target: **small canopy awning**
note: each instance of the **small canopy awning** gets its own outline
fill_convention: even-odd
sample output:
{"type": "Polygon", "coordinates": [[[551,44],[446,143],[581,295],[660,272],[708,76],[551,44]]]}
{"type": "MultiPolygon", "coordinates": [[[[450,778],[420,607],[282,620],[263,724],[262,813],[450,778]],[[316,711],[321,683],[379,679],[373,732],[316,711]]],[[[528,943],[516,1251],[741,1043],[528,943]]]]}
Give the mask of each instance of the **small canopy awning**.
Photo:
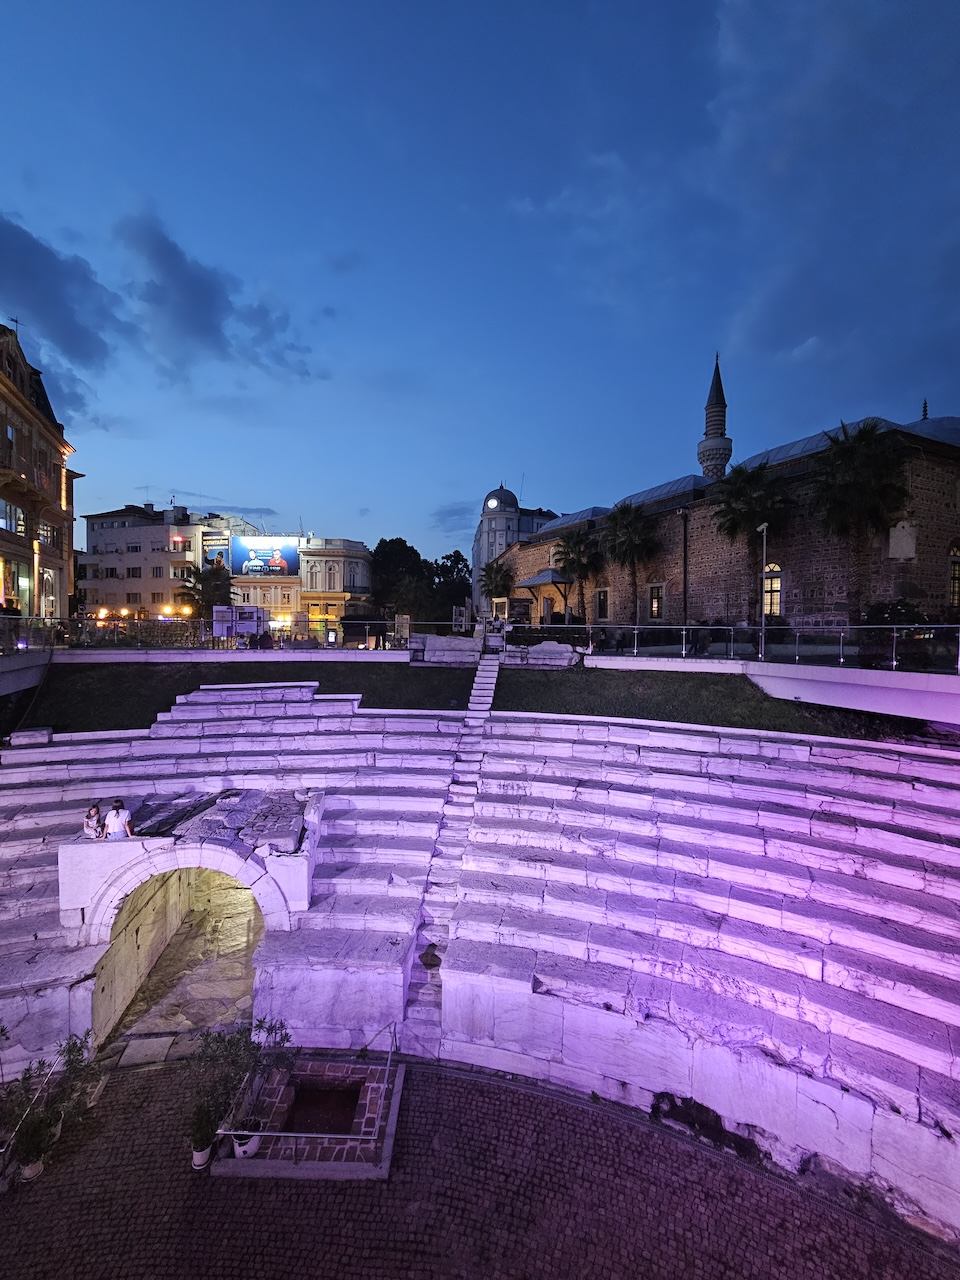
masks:
{"type": "Polygon", "coordinates": [[[550,585],[558,585],[567,586],[572,585],[573,579],[564,575],[555,569],[546,569],[516,584],[518,587],[533,588],[550,585]]]}

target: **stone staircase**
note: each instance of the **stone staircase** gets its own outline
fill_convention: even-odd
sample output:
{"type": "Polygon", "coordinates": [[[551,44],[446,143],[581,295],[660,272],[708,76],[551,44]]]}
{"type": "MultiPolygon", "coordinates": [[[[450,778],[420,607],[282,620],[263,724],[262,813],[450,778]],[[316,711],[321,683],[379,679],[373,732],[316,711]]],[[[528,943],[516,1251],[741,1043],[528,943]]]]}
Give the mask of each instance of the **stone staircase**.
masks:
{"type": "Polygon", "coordinates": [[[427,1057],[438,1057],[441,1040],[442,984],[441,968],[450,936],[450,927],[459,904],[463,859],[474,817],[483,749],[482,731],[493,700],[499,667],[499,654],[484,654],[480,659],[460,737],[454,767],[422,904],[422,915],[415,943],[416,960],[411,975],[401,1043],[403,1051],[427,1057]]]}

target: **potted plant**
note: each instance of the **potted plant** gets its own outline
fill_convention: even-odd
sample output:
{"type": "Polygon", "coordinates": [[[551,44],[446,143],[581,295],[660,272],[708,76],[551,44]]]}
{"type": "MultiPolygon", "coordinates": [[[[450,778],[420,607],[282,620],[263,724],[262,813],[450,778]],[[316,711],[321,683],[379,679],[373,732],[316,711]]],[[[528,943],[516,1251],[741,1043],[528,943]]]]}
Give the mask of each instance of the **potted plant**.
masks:
{"type": "MultiPolygon", "coordinates": [[[[89,1030],[81,1037],[72,1034],[57,1047],[61,1071],[50,1081],[47,1096],[51,1112],[54,1116],[59,1115],[61,1125],[63,1116],[85,1104],[89,1106],[89,1096],[91,1089],[100,1079],[103,1073],[102,1065],[88,1055],[91,1034],[89,1030]]],[[[59,1137],[59,1124],[55,1136],[59,1137]]]]}
{"type": "Polygon", "coordinates": [[[255,1024],[230,1031],[205,1032],[201,1035],[199,1049],[191,1061],[194,1084],[194,1106],[190,1135],[196,1153],[204,1151],[195,1144],[207,1135],[202,1114],[208,1112],[214,1122],[214,1139],[220,1122],[226,1120],[232,1128],[253,1133],[253,1138],[234,1139],[235,1154],[240,1158],[251,1157],[259,1146],[260,1118],[257,1114],[255,1100],[261,1083],[273,1069],[292,1064],[294,1054],[289,1048],[291,1037],[283,1020],[268,1021],[260,1018],[255,1024]]]}
{"type": "Polygon", "coordinates": [[[194,1107],[191,1124],[192,1160],[192,1167],[197,1170],[202,1170],[209,1164],[217,1132],[217,1119],[209,1104],[199,1100],[194,1107]]]}
{"type": "Polygon", "coordinates": [[[37,1106],[23,1117],[16,1131],[13,1141],[13,1153],[20,1167],[20,1178],[24,1181],[32,1181],[42,1173],[44,1158],[54,1141],[53,1126],[49,1113],[45,1107],[37,1106]]]}

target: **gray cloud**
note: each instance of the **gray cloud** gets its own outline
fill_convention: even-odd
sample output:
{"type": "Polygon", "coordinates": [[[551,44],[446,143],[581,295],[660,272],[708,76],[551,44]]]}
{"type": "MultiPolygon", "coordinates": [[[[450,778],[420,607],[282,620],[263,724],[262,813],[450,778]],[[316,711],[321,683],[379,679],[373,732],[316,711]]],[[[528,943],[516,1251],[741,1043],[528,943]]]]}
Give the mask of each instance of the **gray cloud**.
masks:
{"type": "MultiPolygon", "coordinates": [[[[125,316],[123,298],[100,283],[89,260],[75,254],[62,254],[8,216],[0,215],[0,274],[6,306],[19,316],[24,325],[24,340],[39,347],[48,366],[47,351],[57,351],[63,360],[84,370],[102,371],[118,341],[137,342],[137,327],[125,316]]],[[[62,393],[74,404],[86,403],[76,379],[72,385],[63,369],[59,374],[62,393]]]]}
{"type": "Polygon", "coordinates": [[[366,265],[367,261],[366,255],[357,249],[350,249],[327,256],[327,264],[329,270],[336,274],[347,274],[357,271],[366,265]]]}
{"type": "Polygon", "coordinates": [[[155,214],[142,214],[123,217],[116,227],[116,238],[131,254],[135,264],[135,278],[128,287],[142,326],[149,335],[153,352],[168,376],[181,381],[188,367],[209,356],[222,361],[248,361],[265,370],[282,370],[306,378],[310,371],[304,359],[311,349],[292,339],[290,312],[262,301],[246,302],[242,300],[243,282],[233,274],[195,259],[171,237],[155,214]]]}
{"type": "MultiPolygon", "coordinates": [[[[240,506],[225,498],[180,487],[173,483],[170,487],[171,494],[182,504],[194,501],[206,511],[216,511],[254,518],[278,515],[277,511],[271,507],[240,506]]],[[[148,492],[157,488],[156,484],[133,486],[136,492],[148,492]]]]}
{"type": "Polygon", "coordinates": [[[481,504],[479,499],[465,500],[442,505],[434,509],[431,515],[430,527],[448,535],[454,535],[473,532],[478,522],[478,514],[481,504]]]}

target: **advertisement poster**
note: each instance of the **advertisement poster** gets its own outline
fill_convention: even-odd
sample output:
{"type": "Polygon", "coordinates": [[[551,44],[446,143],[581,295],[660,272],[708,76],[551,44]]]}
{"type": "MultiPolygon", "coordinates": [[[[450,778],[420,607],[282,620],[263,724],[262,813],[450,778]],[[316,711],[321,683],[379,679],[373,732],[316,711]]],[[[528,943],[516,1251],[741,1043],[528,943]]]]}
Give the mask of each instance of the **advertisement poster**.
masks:
{"type": "Polygon", "coordinates": [[[212,565],[216,567],[225,567],[230,571],[230,544],[231,536],[228,531],[208,531],[203,534],[202,543],[203,567],[208,567],[212,565]]]}
{"type": "Polygon", "coordinates": [[[232,537],[232,572],[234,576],[261,578],[299,575],[299,556],[297,539],[282,535],[274,537],[270,536],[232,537]]]}

